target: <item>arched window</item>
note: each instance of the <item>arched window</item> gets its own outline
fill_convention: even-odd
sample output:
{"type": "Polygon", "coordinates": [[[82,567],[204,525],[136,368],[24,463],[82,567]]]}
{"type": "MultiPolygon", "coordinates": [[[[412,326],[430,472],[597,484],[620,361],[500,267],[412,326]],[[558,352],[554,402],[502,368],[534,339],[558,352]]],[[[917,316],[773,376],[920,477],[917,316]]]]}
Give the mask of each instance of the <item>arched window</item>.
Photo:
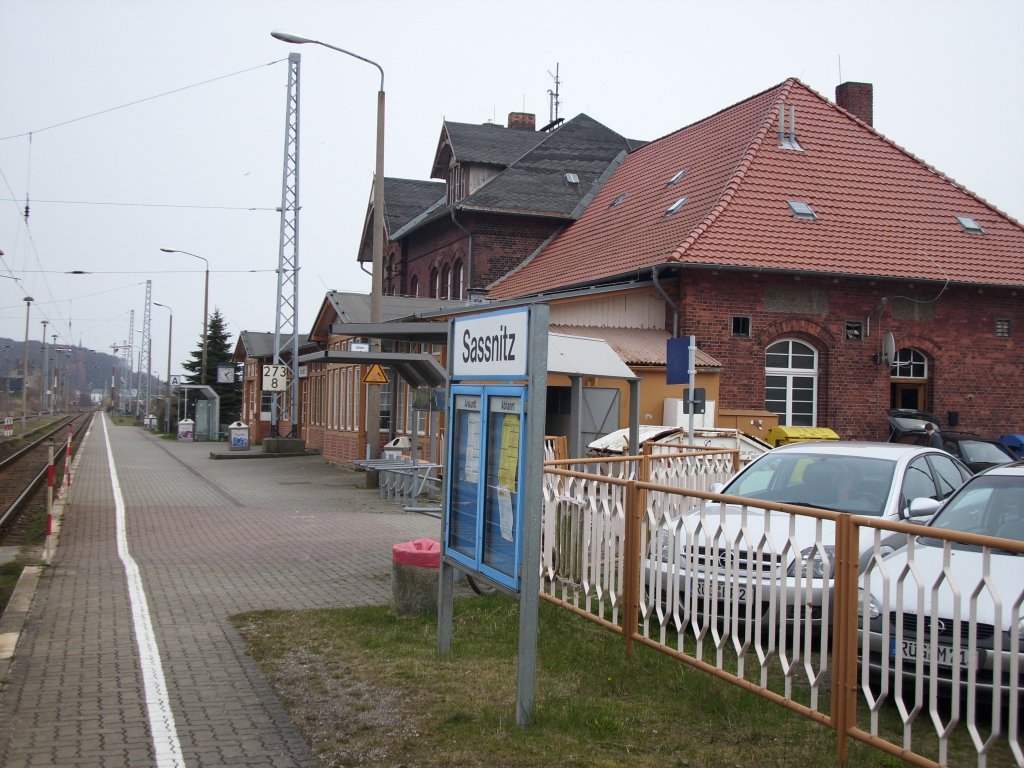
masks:
{"type": "Polygon", "coordinates": [[[778,414],[780,426],[816,426],[816,412],[818,367],[818,355],[816,350],[804,342],[794,339],[784,339],[767,346],[765,358],[765,409],[778,414]]]}
{"type": "Polygon", "coordinates": [[[410,295],[417,298],[419,297],[419,281],[418,276],[415,275],[411,277],[410,284],[410,295]]]}
{"type": "Polygon", "coordinates": [[[921,350],[909,347],[898,350],[890,370],[891,377],[905,379],[928,379],[928,363],[927,358],[921,350]]]}
{"type": "Polygon", "coordinates": [[[457,259],[454,263],[452,269],[452,291],[451,298],[460,300],[464,298],[463,292],[464,278],[464,264],[461,259],[457,259]]]}
{"type": "Polygon", "coordinates": [[[440,298],[447,299],[451,298],[451,278],[449,265],[446,264],[442,267],[441,274],[440,284],[438,293],[440,298]]]}
{"type": "Polygon", "coordinates": [[[435,268],[431,268],[430,274],[429,297],[432,298],[439,298],[438,285],[438,270],[435,268]]]}

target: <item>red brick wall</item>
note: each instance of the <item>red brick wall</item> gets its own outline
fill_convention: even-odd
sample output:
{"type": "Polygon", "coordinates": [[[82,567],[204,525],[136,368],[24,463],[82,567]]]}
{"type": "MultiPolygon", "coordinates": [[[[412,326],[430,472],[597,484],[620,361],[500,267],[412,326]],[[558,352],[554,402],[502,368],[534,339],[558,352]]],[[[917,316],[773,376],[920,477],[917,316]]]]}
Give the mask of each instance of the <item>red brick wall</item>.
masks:
{"type": "Polygon", "coordinates": [[[873,361],[886,331],[894,333],[897,348],[914,347],[924,352],[929,361],[928,407],[944,424],[950,411],[959,412],[959,429],[991,436],[1024,432],[1024,400],[1020,393],[1019,374],[1024,359],[1019,334],[1024,333],[1024,312],[1013,292],[949,287],[938,296],[942,286],[917,286],[895,283],[754,275],[684,273],[681,279],[681,334],[696,334],[699,347],[723,363],[718,408],[764,407],[764,349],[780,338],[800,338],[819,351],[818,425],[831,427],[843,437],[885,440],[889,434],[884,412],[890,407],[890,368],[873,361]],[[765,288],[771,284],[823,290],[827,293],[827,312],[817,316],[765,311],[765,288]],[[893,316],[896,296],[914,297],[926,320],[893,316]],[[849,319],[870,322],[870,335],[859,342],[845,339],[845,324],[849,319]],[[732,337],[732,316],[751,317],[751,338],[732,337]],[[995,320],[1010,319],[1013,335],[1007,339],[995,337],[995,320]]]}
{"type": "MultiPolygon", "coordinates": [[[[465,285],[480,289],[505,274],[533,253],[556,229],[557,223],[509,216],[478,217],[463,213],[458,215],[458,222],[473,234],[472,265],[475,277],[465,285]]],[[[432,268],[440,269],[446,264],[450,266],[458,259],[468,262],[468,236],[446,217],[418,232],[408,239],[401,278],[401,291],[409,294],[412,275],[416,275],[420,286],[420,296],[429,296],[430,274],[432,268]]]]}

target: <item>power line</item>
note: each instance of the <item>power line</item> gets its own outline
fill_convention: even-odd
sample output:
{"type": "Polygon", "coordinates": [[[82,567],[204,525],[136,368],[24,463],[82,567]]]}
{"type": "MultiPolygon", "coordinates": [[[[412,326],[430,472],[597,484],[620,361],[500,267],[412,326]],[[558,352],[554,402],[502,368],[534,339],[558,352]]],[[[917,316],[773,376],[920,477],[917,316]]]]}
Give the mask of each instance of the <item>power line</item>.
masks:
{"type": "Polygon", "coordinates": [[[4,137],[0,137],[0,141],[24,137],[71,124],[156,99],[239,75],[264,67],[271,66],[286,60],[279,59],[264,64],[258,65],[242,70],[212,78],[208,80],[185,86],[113,107],[41,128],[4,137]]]}
{"type": "MultiPolygon", "coordinates": [[[[273,212],[279,211],[276,207],[255,207],[207,205],[175,204],[105,201],[54,200],[43,199],[32,199],[33,204],[45,203],[50,204],[109,206],[142,207],[185,209],[218,210],[273,212]]],[[[17,198],[10,197],[0,199],[5,202],[21,202],[17,198]]]]}

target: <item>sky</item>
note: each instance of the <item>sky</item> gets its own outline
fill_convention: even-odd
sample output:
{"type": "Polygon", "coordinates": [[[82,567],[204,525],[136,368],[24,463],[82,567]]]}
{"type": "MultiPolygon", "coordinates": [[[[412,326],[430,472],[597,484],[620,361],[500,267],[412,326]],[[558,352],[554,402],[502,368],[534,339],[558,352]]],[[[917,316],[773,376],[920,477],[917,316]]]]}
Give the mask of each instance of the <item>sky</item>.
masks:
{"type": "Polygon", "coordinates": [[[298,329],[306,334],[327,290],[370,292],[370,279],[355,260],[372,185],[379,72],[369,64],[317,45],[288,45],[270,37],[274,30],[323,41],[376,61],[384,68],[386,97],[385,176],[428,180],[443,121],[505,123],[509,111],[535,112],[538,126],[548,122],[557,68],[561,118],[585,113],[630,139],[656,139],[795,76],[830,100],[843,80],[873,83],[875,129],[1012,217],[1024,222],[1024,3],[1017,0],[810,2],[606,0],[471,2],[406,0],[261,2],[257,0],[0,0],[0,264],[0,338],[25,339],[26,296],[31,296],[29,338],[52,338],[107,353],[127,343],[132,310],[138,356],[148,279],[154,303],[151,318],[152,371],[165,377],[169,319],[173,312],[172,376],[201,342],[205,262],[189,255],[162,253],[164,247],[205,257],[210,269],[209,310],[220,309],[233,342],[241,330],[274,331],[289,52],[300,52],[298,329]]]}

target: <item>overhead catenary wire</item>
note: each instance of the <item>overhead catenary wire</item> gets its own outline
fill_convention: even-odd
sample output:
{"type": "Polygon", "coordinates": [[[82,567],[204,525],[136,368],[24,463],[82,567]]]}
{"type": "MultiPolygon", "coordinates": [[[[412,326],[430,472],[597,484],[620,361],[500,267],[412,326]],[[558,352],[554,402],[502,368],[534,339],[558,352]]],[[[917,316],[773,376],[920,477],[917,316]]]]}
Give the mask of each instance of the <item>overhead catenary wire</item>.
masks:
{"type": "MultiPolygon", "coordinates": [[[[215,210],[247,211],[258,212],[271,212],[278,213],[278,209],[272,206],[268,207],[212,205],[180,204],[103,201],[58,200],[46,199],[34,199],[32,203],[39,204],[88,205],[103,206],[144,207],[182,209],[215,210]]],[[[0,198],[0,201],[9,202],[20,202],[14,198],[0,198]]]]}
{"type": "Polygon", "coordinates": [[[31,141],[32,134],[37,134],[123,109],[194,88],[200,87],[214,82],[243,74],[286,61],[286,59],[278,59],[273,61],[251,67],[235,72],[230,73],[139,99],[92,113],[53,124],[45,127],[6,136],[0,137],[0,141],[4,141],[29,136],[31,141]]]}

